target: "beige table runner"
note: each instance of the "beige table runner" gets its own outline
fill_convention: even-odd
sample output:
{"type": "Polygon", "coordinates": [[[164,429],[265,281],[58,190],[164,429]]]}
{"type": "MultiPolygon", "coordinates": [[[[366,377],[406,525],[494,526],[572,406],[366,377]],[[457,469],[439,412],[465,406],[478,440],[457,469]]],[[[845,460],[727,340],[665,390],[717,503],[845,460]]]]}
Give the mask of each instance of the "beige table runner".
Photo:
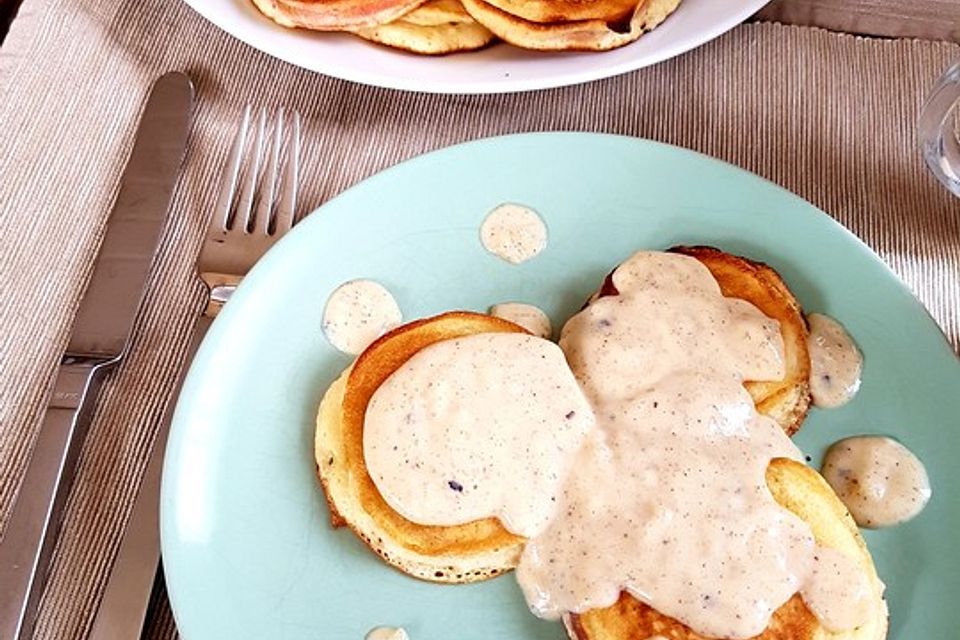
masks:
{"type": "MultiPolygon", "coordinates": [[[[84,287],[149,83],[163,70],[181,69],[195,77],[200,100],[185,167],[135,343],[125,363],[106,385],[83,454],[37,631],[37,638],[80,639],[90,623],[162,411],[168,397],[202,293],[191,273],[216,178],[242,102],[298,108],[305,117],[302,201],[315,206],[376,171],[423,152],[477,137],[534,130],[593,130],[641,136],[690,147],[754,171],[810,199],[864,239],[909,284],[946,333],[954,349],[960,348],[960,205],[926,173],[915,148],[913,128],[922,96],[949,62],[960,58],[960,45],[919,41],[863,39],[804,28],[749,24],[681,58],[611,80],[540,93],[484,97],[430,96],[392,92],[320,77],[273,60],[219,32],[177,0],[27,0],[0,54],[0,522],[5,522],[40,419],[45,390],[65,342],[78,296],[84,287]]],[[[165,602],[159,597],[149,637],[168,638],[174,633],[165,602]]]]}

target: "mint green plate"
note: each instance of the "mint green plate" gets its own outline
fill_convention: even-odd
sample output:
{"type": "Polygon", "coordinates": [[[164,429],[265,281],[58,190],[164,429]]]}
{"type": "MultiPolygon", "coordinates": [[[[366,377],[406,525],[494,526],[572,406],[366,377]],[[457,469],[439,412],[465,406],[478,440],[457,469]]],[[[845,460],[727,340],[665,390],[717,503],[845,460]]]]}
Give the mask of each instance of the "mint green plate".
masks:
{"type": "Polygon", "coordinates": [[[929,469],[935,495],[924,513],[906,525],[865,534],[888,592],[893,640],[956,638],[956,604],[960,598],[960,486],[956,463],[960,458],[960,366],[939,329],[911,294],[867,247],[813,206],[773,184],[724,163],[682,149],[629,138],[588,134],[533,134],[483,140],[423,156],[375,176],[333,200],[308,217],[256,266],[217,320],[194,361],[180,399],[167,451],[162,497],[162,539],[167,582],[178,626],[186,640],[245,639],[361,640],[374,625],[404,626],[414,640],[563,639],[561,625],[538,620],[528,613],[512,575],[475,585],[439,586],[411,579],[384,565],[347,530],[333,531],[316,477],[312,451],[314,415],[324,389],[349,362],[328,344],[320,328],[326,296],[341,282],[359,277],[376,279],[394,293],[407,320],[453,309],[485,310],[493,303],[515,299],[540,305],[559,327],[581,304],[611,267],[638,248],[665,248],[675,244],[710,244],[772,264],[784,277],[808,311],[826,312],[844,323],[866,354],[862,391],[846,408],[812,412],[796,440],[817,465],[825,446],[842,437],[866,432],[893,435],[918,454],[929,469]],[[528,263],[513,267],[485,252],[478,239],[478,225],[491,208],[507,200],[534,207],[545,219],[550,233],[546,251],[528,263]]]}

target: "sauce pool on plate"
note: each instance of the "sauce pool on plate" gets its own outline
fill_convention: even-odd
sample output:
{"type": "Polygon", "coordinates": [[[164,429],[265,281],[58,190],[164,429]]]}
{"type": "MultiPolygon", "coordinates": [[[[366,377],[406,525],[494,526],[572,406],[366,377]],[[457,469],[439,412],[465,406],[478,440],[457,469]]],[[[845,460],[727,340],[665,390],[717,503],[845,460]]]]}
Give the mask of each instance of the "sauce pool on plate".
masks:
{"type": "Polygon", "coordinates": [[[491,210],[482,223],[480,229],[481,242],[487,251],[512,264],[522,263],[538,255],[547,245],[547,229],[542,219],[534,210],[518,204],[504,203],[491,210]]]}
{"type": "Polygon", "coordinates": [[[331,344],[340,351],[352,355],[357,355],[383,334],[399,325],[403,317],[396,301],[387,289],[375,281],[363,279],[357,279],[342,284],[329,296],[324,309],[322,325],[324,333],[331,344]]]}
{"type": "Polygon", "coordinates": [[[903,445],[892,439],[880,436],[858,436],[841,440],[831,446],[823,461],[822,474],[848,509],[858,525],[870,528],[888,527],[913,518],[925,507],[932,494],[928,476],[922,462],[903,445]]]}

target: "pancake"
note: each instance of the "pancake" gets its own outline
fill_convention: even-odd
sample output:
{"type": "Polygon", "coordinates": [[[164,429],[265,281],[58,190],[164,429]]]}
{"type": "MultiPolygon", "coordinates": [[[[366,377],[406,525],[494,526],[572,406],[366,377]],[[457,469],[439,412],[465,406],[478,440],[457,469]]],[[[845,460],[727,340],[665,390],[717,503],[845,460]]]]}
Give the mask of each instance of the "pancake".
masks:
{"type": "Polygon", "coordinates": [[[453,583],[475,582],[496,576],[516,566],[524,539],[509,533],[495,517],[454,526],[430,526],[413,523],[394,511],[383,499],[367,471],[363,453],[363,426],[366,408],[373,394],[387,378],[417,352],[435,342],[480,333],[504,332],[527,333],[524,329],[506,320],[469,312],[452,312],[406,324],[384,335],[364,351],[355,362],[326,392],[319,409],[315,437],[315,455],[319,475],[330,510],[332,524],[336,527],[347,525],[376,553],[389,564],[412,576],[429,581],[453,583]]]}
{"type": "MultiPolygon", "coordinates": [[[[639,5],[627,6],[627,11],[621,15],[611,14],[602,18],[581,19],[541,22],[526,19],[483,0],[463,0],[464,7],[478,21],[500,38],[516,46],[529,49],[548,51],[600,51],[614,49],[633,42],[643,34],[659,25],[679,4],[679,0],[645,0],[639,5]]],[[[608,3],[584,3],[583,16],[602,5],[604,11],[622,8],[623,3],[608,3]]],[[[527,3],[511,0],[491,0],[519,11],[527,3]]],[[[532,14],[542,17],[551,17],[545,10],[532,14]]],[[[540,8],[553,4],[545,1],[540,8]]],[[[569,15],[578,15],[577,11],[570,11],[569,15]]]]}
{"type": "Polygon", "coordinates": [[[459,0],[431,0],[390,23],[352,30],[355,34],[365,39],[415,53],[435,55],[480,49],[490,43],[496,38],[491,32],[473,19],[459,0]]]}
{"type": "Polygon", "coordinates": [[[375,26],[396,20],[423,4],[426,0],[252,0],[256,7],[266,16],[282,26],[303,28],[322,31],[342,31],[375,26]]]}
{"type": "MultiPolygon", "coordinates": [[[[869,552],[852,518],[824,479],[812,469],[792,460],[779,458],[771,461],[766,474],[767,484],[775,500],[809,524],[818,544],[837,550],[855,560],[868,577],[871,586],[874,614],[867,623],[856,629],[840,633],[832,633],[823,628],[799,595],[795,595],[775,612],[766,630],[751,640],[881,640],[887,636],[887,610],[883,595],[884,586],[877,575],[869,552]]],[[[639,640],[660,636],[672,640],[709,640],[674,619],[664,616],[624,592],[615,604],[609,607],[565,616],[565,622],[569,636],[574,640],[639,640]]]]}
{"type": "MultiPolygon", "coordinates": [[[[718,283],[723,295],[748,301],[769,317],[779,321],[783,340],[786,375],[779,381],[746,381],[745,385],[759,412],[776,420],[788,435],[792,435],[800,428],[812,402],[809,382],[810,362],[807,346],[808,329],[799,303],[777,272],[767,265],[705,246],[678,246],[668,250],[695,258],[707,267],[718,283]]],[[[599,296],[616,295],[617,291],[613,284],[611,271],[591,301],[599,296]]]]}

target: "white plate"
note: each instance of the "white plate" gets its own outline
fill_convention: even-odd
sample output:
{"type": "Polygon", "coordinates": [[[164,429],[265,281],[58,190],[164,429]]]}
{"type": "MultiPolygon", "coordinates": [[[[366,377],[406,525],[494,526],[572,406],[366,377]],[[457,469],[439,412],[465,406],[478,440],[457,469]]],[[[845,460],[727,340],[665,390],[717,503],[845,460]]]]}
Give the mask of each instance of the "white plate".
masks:
{"type": "Polygon", "coordinates": [[[518,49],[505,44],[498,44],[481,51],[435,57],[408,54],[369,43],[348,34],[320,33],[281,27],[260,14],[250,0],[184,0],[187,4],[222,29],[255,48],[300,67],[347,80],[389,88],[436,93],[502,93],[565,86],[616,75],[650,65],[683,53],[728,31],[764,6],[768,0],[683,0],[676,12],[659,27],[628,46],[604,53],[540,53],[518,49]]]}

